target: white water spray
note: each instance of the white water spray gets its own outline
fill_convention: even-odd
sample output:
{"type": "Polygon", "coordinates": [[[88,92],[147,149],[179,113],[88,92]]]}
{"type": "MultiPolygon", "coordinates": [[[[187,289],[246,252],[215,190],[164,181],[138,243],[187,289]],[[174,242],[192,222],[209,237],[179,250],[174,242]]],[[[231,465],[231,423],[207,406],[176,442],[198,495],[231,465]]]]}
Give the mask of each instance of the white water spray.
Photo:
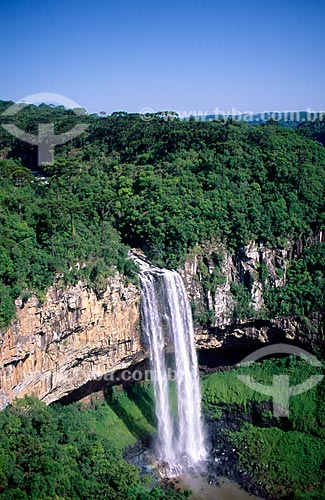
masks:
{"type": "Polygon", "coordinates": [[[164,339],[161,320],[159,313],[158,300],[155,288],[153,275],[149,274],[141,274],[142,298],[142,326],[148,337],[150,348],[150,358],[154,373],[154,387],[157,422],[157,435],[158,439],[157,446],[157,459],[162,462],[170,463],[175,460],[175,454],[173,444],[173,424],[171,416],[169,401],[168,376],[166,367],[165,358],[163,354],[164,346],[164,339]]]}
{"type": "Polygon", "coordinates": [[[194,343],[194,334],[191,310],[182,279],[177,272],[156,268],[147,262],[132,255],[139,265],[141,271],[140,276],[142,292],[142,329],[147,336],[150,348],[150,356],[154,377],[154,387],[157,422],[157,443],[156,452],[158,461],[167,465],[169,473],[185,471],[186,468],[196,466],[206,458],[205,442],[202,421],[200,385],[197,358],[194,343]],[[176,422],[173,421],[169,402],[168,373],[164,350],[166,336],[175,353],[175,368],[178,414],[176,422]]]}
{"type": "Polygon", "coordinates": [[[202,425],[200,384],[197,358],[194,343],[194,332],[192,318],[192,314],[185,289],[182,279],[178,273],[174,271],[165,271],[164,276],[167,297],[168,299],[167,303],[170,313],[167,318],[169,323],[175,352],[178,416],[178,425],[177,448],[178,457],[181,457],[191,465],[196,464],[204,459],[206,455],[202,425]]]}

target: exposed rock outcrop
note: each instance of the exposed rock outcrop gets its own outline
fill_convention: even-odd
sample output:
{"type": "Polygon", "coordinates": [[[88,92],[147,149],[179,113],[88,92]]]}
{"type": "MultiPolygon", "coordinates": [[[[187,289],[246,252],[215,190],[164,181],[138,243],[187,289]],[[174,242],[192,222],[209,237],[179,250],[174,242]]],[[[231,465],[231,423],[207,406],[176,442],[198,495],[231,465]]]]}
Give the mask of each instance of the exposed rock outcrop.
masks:
{"type": "MultiPolygon", "coordinates": [[[[97,387],[95,382],[102,377],[125,369],[147,357],[146,346],[141,342],[140,325],[140,290],[132,284],[126,284],[124,278],[119,273],[108,279],[106,290],[99,296],[83,282],[64,290],[57,282],[49,289],[45,300],[41,305],[34,295],[25,302],[17,301],[17,314],[7,331],[0,335],[0,409],[17,397],[32,394],[48,403],[61,399],[71,400],[70,395],[86,386],[88,394],[97,387]]],[[[216,243],[198,249],[186,262],[183,269],[179,270],[183,277],[194,311],[196,327],[196,345],[198,349],[255,349],[266,343],[291,342],[303,345],[307,350],[317,348],[321,343],[321,332],[322,316],[316,313],[312,319],[313,328],[301,317],[278,318],[270,320],[257,319],[264,306],[263,292],[266,282],[277,287],[285,283],[287,266],[290,250],[276,248],[270,249],[253,243],[243,248],[235,255],[230,255],[221,244],[216,243]],[[248,294],[253,317],[244,321],[233,321],[236,302],[232,287],[239,283],[248,294]]]]}
{"type": "Polygon", "coordinates": [[[244,321],[239,324],[219,326],[208,329],[200,328],[196,328],[196,347],[199,349],[213,349],[220,348],[244,350],[253,350],[258,348],[265,344],[290,343],[302,346],[309,351],[318,350],[322,344],[322,327],[323,317],[321,313],[317,313],[308,324],[305,318],[299,316],[281,317],[269,320],[263,320],[255,319],[248,321],[244,321]]]}
{"type": "Polygon", "coordinates": [[[3,407],[17,396],[21,397],[26,394],[32,394],[49,403],[61,398],[88,381],[127,367],[144,356],[140,341],[139,316],[139,308],[140,292],[133,284],[126,285],[121,275],[117,274],[108,280],[107,288],[100,298],[82,282],[64,291],[60,286],[52,286],[48,291],[45,302],[41,305],[34,295],[24,303],[17,301],[17,316],[1,339],[1,375],[0,406],[3,407]]]}
{"type": "Polygon", "coordinates": [[[209,318],[211,327],[220,327],[233,324],[233,317],[236,304],[231,288],[235,285],[242,285],[243,289],[250,295],[250,302],[253,318],[264,306],[263,290],[265,285],[270,284],[276,287],[285,284],[289,250],[278,248],[271,249],[255,243],[242,247],[236,255],[231,255],[222,244],[214,243],[198,249],[185,263],[184,269],[180,271],[186,284],[187,290],[199,323],[200,323],[200,315],[203,319],[207,312],[211,313],[209,318]]]}
{"type": "Polygon", "coordinates": [[[266,286],[279,287],[285,285],[287,267],[289,260],[292,255],[292,248],[268,248],[253,242],[239,250],[235,255],[231,255],[221,243],[210,244],[197,249],[186,262],[184,268],[179,270],[183,277],[193,307],[196,327],[196,348],[201,349],[215,349],[219,348],[234,349],[255,349],[264,344],[281,342],[298,344],[312,350],[319,349],[322,343],[323,314],[315,313],[307,320],[303,317],[281,317],[268,320],[259,319],[265,306],[263,294],[266,286]],[[234,319],[234,315],[237,304],[232,287],[240,285],[248,298],[251,316],[244,320],[234,319]]]}

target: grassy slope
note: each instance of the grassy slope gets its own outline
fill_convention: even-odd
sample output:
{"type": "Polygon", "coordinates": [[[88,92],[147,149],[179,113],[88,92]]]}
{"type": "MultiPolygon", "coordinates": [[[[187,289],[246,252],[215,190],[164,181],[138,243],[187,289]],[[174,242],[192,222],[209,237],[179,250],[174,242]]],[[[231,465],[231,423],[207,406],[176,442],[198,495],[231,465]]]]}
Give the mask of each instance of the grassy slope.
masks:
{"type": "Polygon", "coordinates": [[[93,408],[83,410],[90,426],[93,427],[98,435],[103,437],[109,441],[114,449],[122,452],[126,446],[135,444],[138,439],[144,439],[153,433],[155,429],[154,427],[153,410],[154,406],[152,390],[145,384],[138,387],[134,387],[127,392],[117,389],[112,390],[105,403],[99,404],[95,412],[93,408]]]}
{"type": "MultiPolygon", "coordinates": [[[[324,498],[321,484],[324,478],[322,464],[325,459],[325,454],[323,445],[324,433],[324,382],[300,395],[291,398],[289,419],[286,423],[289,430],[285,432],[275,427],[261,428],[245,424],[239,432],[227,432],[228,438],[237,450],[238,456],[242,467],[253,474],[255,480],[264,484],[269,493],[279,499],[288,494],[290,498],[317,499],[324,498]]],[[[274,374],[289,374],[291,386],[308,379],[312,375],[321,372],[305,362],[293,358],[289,360],[267,360],[260,364],[255,364],[249,368],[242,368],[235,370],[207,376],[202,379],[202,396],[204,409],[216,417],[221,414],[225,405],[241,404],[244,412],[249,401],[261,402],[269,398],[246,387],[236,375],[241,374],[250,374],[255,380],[270,385],[274,374]]]]}
{"type": "MultiPolygon", "coordinates": [[[[322,497],[321,483],[323,476],[321,468],[325,455],[323,450],[324,426],[324,408],[323,403],[324,383],[300,395],[291,398],[289,418],[286,423],[287,432],[275,427],[263,428],[245,424],[239,432],[227,432],[228,439],[237,450],[241,466],[253,475],[255,480],[264,484],[269,493],[277,498],[290,494],[292,498],[317,500],[322,497]]],[[[312,375],[321,373],[319,369],[311,366],[305,361],[292,357],[281,360],[269,360],[244,368],[209,375],[202,378],[202,398],[204,410],[217,419],[226,406],[237,405],[244,411],[250,412],[249,401],[261,402],[270,398],[248,388],[236,375],[241,374],[249,374],[253,379],[269,386],[274,375],[289,374],[291,386],[308,379],[312,375]]],[[[90,409],[85,411],[89,414],[89,419],[93,419],[96,432],[111,440],[112,446],[122,451],[125,446],[134,444],[137,439],[143,439],[154,433],[155,425],[153,387],[150,383],[142,383],[129,388],[124,392],[116,389],[111,392],[105,404],[98,406],[96,413],[90,409]]],[[[176,396],[175,385],[171,383],[170,390],[172,411],[176,413],[176,396]]],[[[278,422],[270,413],[263,415],[264,421],[269,419],[270,425],[278,422]]]]}

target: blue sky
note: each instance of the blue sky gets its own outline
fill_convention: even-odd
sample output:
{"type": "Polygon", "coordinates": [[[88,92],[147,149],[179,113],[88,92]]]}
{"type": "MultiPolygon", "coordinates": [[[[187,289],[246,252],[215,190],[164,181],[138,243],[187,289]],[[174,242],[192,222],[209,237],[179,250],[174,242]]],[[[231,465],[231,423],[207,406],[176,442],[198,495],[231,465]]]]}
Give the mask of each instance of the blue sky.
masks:
{"type": "Polygon", "coordinates": [[[10,0],[2,0],[0,4],[1,20],[1,62],[0,99],[18,100],[28,95],[40,92],[53,92],[67,96],[92,112],[121,110],[139,112],[146,108],[156,110],[197,111],[232,110],[243,111],[325,109],[325,0],[319,0],[136,0],[78,0],[10,0]]]}

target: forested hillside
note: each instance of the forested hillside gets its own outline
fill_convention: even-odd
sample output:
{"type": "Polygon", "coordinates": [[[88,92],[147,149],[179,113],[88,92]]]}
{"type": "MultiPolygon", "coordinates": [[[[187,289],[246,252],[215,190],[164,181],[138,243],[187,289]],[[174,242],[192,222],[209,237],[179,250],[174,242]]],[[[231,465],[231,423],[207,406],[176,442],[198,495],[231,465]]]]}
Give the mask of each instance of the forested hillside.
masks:
{"type": "Polygon", "coordinates": [[[0,499],[5,500],[89,500],[181,500],[190,496],[187,492],[178,493],[170,489],[166,491],[153,484],[150,476],[140,477],[139,468],[127,463],[122,457],[125,446],[134,444],[136,440],[133,432],[116,412],[116,407],[122,409],[136,424],[140,438],[144,439],[153,429],[137,406],[127,394],[121,393],[99,407],[85,410],[78,405],[50,407],[34,398],[26,397],[0,413],[0,429],[2,437],[0,444],[0,499]]]}
{"type": "MultiPolygon", "coordinates": [[[[305,132],[284,128],[273,122],[262,125],[250,125],[229,120],[211,122],[181,121],[171,113],[169,121],[161,114],[142,117],[136,114],[114,113],[110,116],[80,115],[60,107],[42,106],[27,106],[16,114],[14,123],[22,129],[36,134],[38,123],[54,123],[56,133],[70,130],[75,123],[88,123],[88,131],[66,144],[56,148],[54,165],[37,166],[37,148],[14,138],[0,126],[0,327],[7,325],[14,313],[14,301],[20,294],[25,301],[31,291],[36,291],[41,299],[56,273],[62,273],[66,283],[84,278],[99,291],[103,288],[106,276],[118,269],[132,279],[134,265],[126,259],[128,246],[142,248],[156,264],[172,267],[182,264],[187,252],[200,243],[212,240],[222,241],[231,252],[253,240],[269,247],[290,247],[298,239],[306,241],[324,226],[324,182],[325,150],[322,145],[305,136],[305,132]]],[[[280,290],[269,290],[269,314],[305,314],[322,308],[323,291],[324,247],[316,245],[304,251],[289,269],[287,284],[280,290]]],[[[12,103],[0,101],[0,114],[12,103]]],[[[2,124],[14,119],[2,116],[2,124]]]]}

